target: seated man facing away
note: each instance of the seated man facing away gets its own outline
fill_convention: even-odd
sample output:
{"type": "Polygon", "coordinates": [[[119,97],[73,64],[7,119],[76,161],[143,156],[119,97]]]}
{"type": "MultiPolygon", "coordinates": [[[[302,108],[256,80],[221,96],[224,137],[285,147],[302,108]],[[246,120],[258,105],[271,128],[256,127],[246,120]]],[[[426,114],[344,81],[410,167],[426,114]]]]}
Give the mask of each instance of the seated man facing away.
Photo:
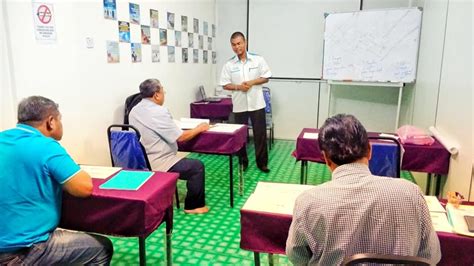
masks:
{"type": "Polygon", "coordinates": [[[359,253],[389,254],[422,257],[430,260],[432,264],[438,263],[441,257],[439,240],[433,228],[428,208],[422,193],[416,185],[406,180],[372,175],[368,167],[371,151],[366,130],[354,116],[339,114],[326,120],[319,132],[319,144],[327,165],[332,172],[332,180],[302,193],[295,202],[293,217],[286,245],[286,253],[290,261],[296,265],[340,265],[344,258],[359,253]]]}
{"type": "Polygon", "coordinates": [[[129,123],[138,129],[141,134],[141,141],[146,150],[152,169],[156,171],[161,171],[178,172],[181,179],[187,180],[187,193],[184,211],[187,213],[205,213],[209,210],[205,203],[205,189],[204,184],[205,170],[202,162],[194,159],[181,158],[177,156],[177,152],[178,148],[177,141],[188,141],[209,128],[208,123],[202,123],[193,129],[182,131],[174,122],[168,109],[162,106],[165,99],[165,92],[159,80],[155,79],[147,79],[141,83],[139,87],[141,95],[143,99],[132,109],[129,115],[129,123]]]}
{"type": "Polygon", "coordinates": [[[73,196],[82,197],[89,197],[92,192],[92,184],[91,177],[78,166],[58,142],[62,137],[63,133],[61,115],[58,109],[58,105],[49,99],[39,96],[31,96],[21,101],[18,107],[18,125],[14,128],[0,132],[0,265],[14,265],[18,264],[31,265],[84,264],[95,264],[108,265],[112,257],[113,249],[112,243],[108,238],[97,235],[68,231],[57,228],[61,216],[62,188],[73,196]]]}

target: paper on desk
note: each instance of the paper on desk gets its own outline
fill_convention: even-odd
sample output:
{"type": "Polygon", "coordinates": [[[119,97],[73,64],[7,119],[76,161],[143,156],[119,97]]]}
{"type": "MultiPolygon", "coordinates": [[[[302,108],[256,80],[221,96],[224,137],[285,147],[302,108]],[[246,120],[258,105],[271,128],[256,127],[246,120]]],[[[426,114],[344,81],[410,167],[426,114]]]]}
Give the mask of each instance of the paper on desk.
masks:
{"type": "Polygon", "coordinates": [[[257,186],[254,192],[247,200],[242,209],[247,210],[292,215],[295,201],[298,196],[303,192],[314,187],[310,185],[290,184],[263,182],[258,182],[257,186]]]}
{"type": "Polygon", "coordinates": [[[430,214],[433,226],[436,232],[447,232],[452,233],[453,231],[453,229],[447,218],[446,213],[440,212],[430,212],[430,214]]]}
{"type": "Polygon", "coordinates": [[[429,210],[431,212],[441,212],[446,213],[446,211],[443,207],[439,201],[437,197],[433,196],[424,196],[425,199],[429,210]]]}
{"type": "Polygon", "coordinates": [[[105,179],[122,169],[121,167],[112,167],[100,166],[84,165],[80,165],[81,169],[88,173],[92,178],[103,179],[105,179]]]}
{"type": "Polygon", "coordinates": [[[303,138],[308,139],[318,139],[318,133],[315,133],[305,132],[303,136],[303,138]]]}
{"type": "Polygon", "coordinates": [[[213,132],[230,133],[232,133],[241,128],[242,128],[243,125],[239,124],[232,124],[218,123],[214,125],[207,131],[213,132]]]}
{"type": "Polygon", "coordinates": [[[474,206],[461,205],[459,208],[455,208],[452,204],[447,204],[446,210],[447,210],[449,221],[450,221],[453,228],[453,232],[454,232],[458,234],[474,237],[474,233],[470,232],[469,232],[464,216],[468,215],[469,216],[474,216],[474,206]]]}
{"type": "Polygon", "coordinates": [[[175,120],[176,125],[180,128],[183,129],[192,129],[196,127],[200,124],[203,123],[208,123],[208,125],[210,121],[209,119],[205,119],[187,118],[181,118],[179,121],[175,120]]]}

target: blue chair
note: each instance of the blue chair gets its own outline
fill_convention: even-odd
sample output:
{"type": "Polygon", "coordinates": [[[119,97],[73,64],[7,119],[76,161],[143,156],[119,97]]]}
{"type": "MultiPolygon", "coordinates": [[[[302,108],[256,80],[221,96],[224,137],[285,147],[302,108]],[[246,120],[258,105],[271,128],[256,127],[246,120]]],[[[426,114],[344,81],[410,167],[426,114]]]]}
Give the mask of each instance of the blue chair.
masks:
{"type": "Polygon", "coordinates": [[[269,143],[269,149],[271,149],[274,142],[274,125],[272,117],[272,110],[271,97],[271,93],[270,88],[267,87],[263,87],[263,93],[266,105],[265,109],[266,117],[266,128],[268,132],[269,130],[269,137],[268,139],[269,143]]]}
{"type": "MultiPolygon", "coordinates": [[[[144,147],[140,142],[141,135],[137,129],[131,125],[119,124],[114,124],[108,127],[107,132],[112,166],[123,167],[121,168],[140,170],[152,170],[144,147]]],[[[176,187],[175,195],[176,199],[176,205],[178,209],[180,208],[178,191],[176,187]]]]}
{"type": "Polygon", "coordinates": [[[369,140],[383,140],[383,142],[372,142],[372,157],[369,163],[369,168],[372,174],[382,176],[394,177],[399,178],[401,174],[401,145],[398,140],[394,138],[377,136],[378,137],[369,137],[369,140]]]}

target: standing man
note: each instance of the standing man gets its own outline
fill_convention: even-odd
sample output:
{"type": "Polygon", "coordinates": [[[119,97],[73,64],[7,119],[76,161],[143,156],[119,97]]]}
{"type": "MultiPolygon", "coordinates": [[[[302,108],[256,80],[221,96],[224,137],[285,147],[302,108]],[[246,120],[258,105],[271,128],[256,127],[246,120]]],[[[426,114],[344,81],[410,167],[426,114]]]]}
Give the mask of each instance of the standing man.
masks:
{"type": "Polygon", "coordinates": [[[354,116],[339,114],[326,120],[319,132],[319,145],[327,165],[332,173],[332,180],[302,193],[295,202],[293,217],[286,245],[286,253],[290,261],[296,265],[340,265],[344,258],[360,253],[388,254],[423,257],[431,261],[434,266],[441,260],[440,244],[432,224],[430,214],[424,197],[418,186],[406,180],[372,175],[368,167],[368,163],[371,156],[371,149],[365,128],[354,116]]]}
{"type": "MultiPolygon", "coordinates": [[[[272,74],[268,66],[263,57],[250,53],[246,51],[247,45],[244,34],[240,32],[234,32],[231,36],[230,40],[232,48],[236,56],[232,57],[223,67],[220,80],[220,84],[226,90],[232,91],[233,110],[236,123],[248,125],[249,116],[253,129],[253,133],[255,145],[256,163],[259,169],[267,174],[270,170],[268,167],[268,157],[265,112],[265,102],[262,89],[262,84],[267,83],[272,74]]],[[[242,149],[239,153],[240,160],[243,160],[244,169],[248,168],[248,159],[246,149],[242,149]]]]}
{"type": "Polygon", "coordinates": [[[210,128],[207,123],[201,123],[196,128],[184,131],[177,127],[168,109],[162,106],[165,99],[165,92],[159,80],[155,79],[147,79],[141,83],[139,87],[142,100],[130,111],[129,118],[129,123],[138,129],[141,135],[141,142],[144,146],[153,171],[176,172],[180,173],[180,179],[187,180],[187,195],[185,201],[184,212],[192,214],[199,214],[208,212],[209,210],[205,203],[205,171],[203,163],[199,160],[194,159],[182,158],[177,155],[178,148],[177,141],[186,141],[191,139],[210,128]]]}
{"type": "Polygon", "coordinates": [[[97,235],[59,229],[57,227],[59,223],[63,189],[70,194],[77,197],[89,197],[92,192],[92,184],[91,177],[78,166],[59,143],[63,134],[61,115],[58,109],[58,105],[51,100],[40,96],[32,96],[21,101],[18,107],[18,125],[14,128],[0,132],[0,265],[62,265],[77,264],[108,265],[112,257],[113,249],[111,241],[105,237],[97,235]]]}

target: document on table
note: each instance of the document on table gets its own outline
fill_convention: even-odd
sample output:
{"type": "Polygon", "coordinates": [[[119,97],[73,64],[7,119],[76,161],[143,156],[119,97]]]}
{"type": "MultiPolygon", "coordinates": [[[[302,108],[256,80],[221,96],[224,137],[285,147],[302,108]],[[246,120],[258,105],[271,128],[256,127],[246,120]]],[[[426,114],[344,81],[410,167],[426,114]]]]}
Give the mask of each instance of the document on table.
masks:
{"type": "Polygon", "coordinates": [[[425,199],[428,206],[429,211],[432,212],[441,212],[446,213],[446,211],[443,207],[439,201],[437,197],[433,196],[424,196],[425,199]]]}
{"type": "Polygon", "coordinates": [[[212,132],[231,133],[232,133],[241,128],[242,128],[243,125],[239,124],[230,124],[222,123],[218,123],[213,125],[212,125],[210,129],[208,131],[212,132]]]}
{"type": "Polygon", "coordinates": [[[303,138],[308,139],[318,139],[318,133],[315,133],[305,132],[303,136],[303,138]]]}
{"type": "Polygon", "coordinates": [[[451,204],[447,204],[446,211],[447,209],[448,217],[449,221],[450,221],[453,228],[453,232],[457,233],[458,234],[474,237],[474,233],[470,232],[469,232],[464,216],[474,216],[474,206],[462,205],[458,207],[460,208],[456,208],[451,204]]]}
{"type": "Polygon", "coordinates": [[[248,199],[242,209],[249,210],[273,213],[292,215],[295,201],[298,196],[303,192],[314,187],[310,185],[290,184],[263,182],[258,182],[255,190],[253,193],[248,199]]]}
{"type": "Polygon", "coordinates": [[[449,222],[445,212],[430,212],[430,214],[433,226],[436,232],[447,232],[452,233],[453,231],[453,229],[450,223],[449,222]]]}
{"type": "Polygon", "coordinates": [[[122,169],[121,167],[112,167],[100,166],[84,165],[80,165],[81,169],[88,173],[92,178],[103,179],[105,179],[122,169]]]}
{"type": "Polygon", "coordinates": [[[452,233],[452,227],[448,220],[445,208],[444,209],[437,197],[433,196],[424,196],[425,199],[429,210],[433,226],[435,230],[435,231],[442,232],[448,232],[452,233]]]}
{"type": "Polygon", "coordinates": [[[187,118],[182,118],[178,121],[179,120],[175,120],[176,125],[180,128],[183,129],[192,129],[196,127],[200,124],[203,123],[208,123],[208,125],[210,121],[209,119],[205,119],[187,118]]]}
{"type": "Polygon", "coordinates": [[[106,189],[127,190],[138,190],[152,175],[153,177],[154,172],[146,171],[120,171],[119,173],[98,187],[101,189],[106,189]]]}

